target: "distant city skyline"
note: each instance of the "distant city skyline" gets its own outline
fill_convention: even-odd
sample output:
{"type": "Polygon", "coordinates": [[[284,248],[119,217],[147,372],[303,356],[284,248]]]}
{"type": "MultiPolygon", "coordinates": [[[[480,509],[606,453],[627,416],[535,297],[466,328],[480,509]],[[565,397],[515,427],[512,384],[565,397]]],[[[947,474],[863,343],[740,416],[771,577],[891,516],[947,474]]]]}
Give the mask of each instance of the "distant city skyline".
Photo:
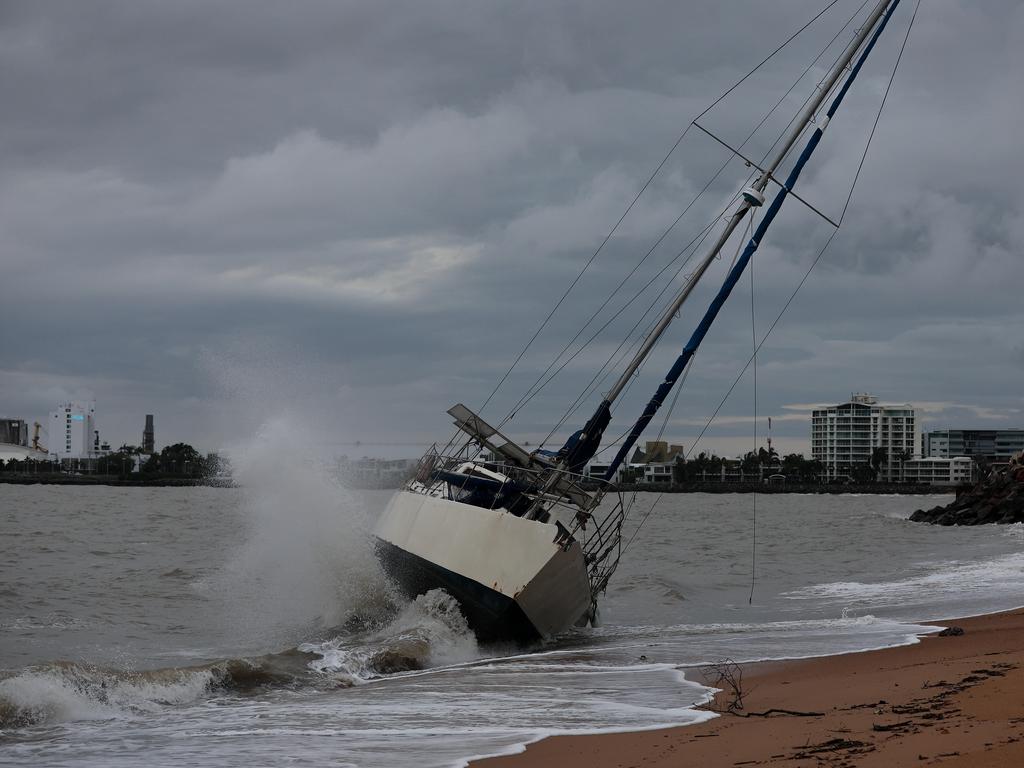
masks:
{"type": "MultiPolygon", "coordinates": [[[[758,416],[757,447],[765,446],[769,434],[767,426],[769,417],[774,427],[777,422],[805,425],[806,437],[781,434],[774,428],[771,433],[772,446],[781,454],[800,453],[810,458],[812,454],[811,415],[814,410],[835,405],[823,402],[786,405],[782,414],[758,416]]],[[[381,440],[307,439],[305,444],[321,447],[333,456],[400,458],[416,457],[440,439],[439,434],[436,440],[381,440]]],[[[919,427],[920,434],[937,430],[969,430],[990,429],[982,415],[964,417],[962,424],[954,426],[928,420],[927,413],[946,413],[950,407],[961,408],[967,415],[978,411],[952,403],[909,403],[917,412],[925,416],[919,427]]],[[[728,457],[740,457],[754,448],[753,431],[745,435],[719,436],[699,441],[693,455],[705,451],[728,457]]],[[[138,435],[112,436],[101,421],[103,408],[99,404],[94,424],[101,427],[101,439],[116,448],[126,444],[142,447],[148,414],[138,415],[138,435]]],[[[206,446],[185,435],[167,441],[157,440],[157,447],[183,441],[212,451],[223,445],[206,446]]],[[[11,417],[24,419],[30,427],[37,419],[43,427],[43,444],[47,445],[49,421],[45,416],[39,420],[30,414],[11,417]]],[[[689,456],[696,433],[681,439],[667,434],[661,438],[666,442],[682,444],[689,456]]],[[[752,426],[751,416],[737,415],[719,421],[735,427],[752,426]]],[[[526,438],[523,442],[530,446],[538,446],[541,436],[534,439],[526,438]]],[[[1024,429],[1012,422],[1003,429],[1024,429]]],[[[653,440],[656,434],[650,433],[644,438],[653,440]]],[[[891,404],[904,405],[893,400],[891,404]]]]}

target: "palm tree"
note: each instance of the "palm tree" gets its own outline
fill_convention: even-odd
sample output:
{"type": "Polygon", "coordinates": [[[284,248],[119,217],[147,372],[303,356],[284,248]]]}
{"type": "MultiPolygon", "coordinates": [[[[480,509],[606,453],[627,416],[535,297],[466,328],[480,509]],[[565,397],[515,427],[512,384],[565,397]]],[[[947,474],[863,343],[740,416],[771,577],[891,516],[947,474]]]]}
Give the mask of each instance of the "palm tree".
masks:
{"type": "Polygon", "coordinates": [[[882,468],[888,463],[888,454],[886,448],[882,446],[877,446],[872,451],[869,462],[871,469],[874,471],[876,482],[881,472],[882,468]]]}
{"type": "Polygon", "coordinates": [[[903,448],[905,449],[899,449],[894,452],[894,457],[899,467],[899,481],[903,481],[903,464],[913,458],[913,454],[910,450],[903,448]]]}

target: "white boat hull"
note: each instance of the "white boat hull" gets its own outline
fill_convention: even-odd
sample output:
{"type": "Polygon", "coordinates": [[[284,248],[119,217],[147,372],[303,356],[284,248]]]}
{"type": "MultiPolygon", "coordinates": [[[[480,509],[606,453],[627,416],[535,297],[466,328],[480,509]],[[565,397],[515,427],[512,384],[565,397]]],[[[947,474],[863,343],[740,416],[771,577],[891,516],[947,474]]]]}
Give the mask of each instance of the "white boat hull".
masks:
{"type": "Polygon", "coordinates": [[[435,588],[443,588],[457,598],[471,627],[482,641],[511,640],[525,642],[551,636],[587,622],[593,605],[584,555],[577,541],[565,539],[557,525],[527,520],[500,509],[493,510],[402,489],[394,496],[377,525],[378,554],[388,571],[408,594],[414,596],[435,588]]]}

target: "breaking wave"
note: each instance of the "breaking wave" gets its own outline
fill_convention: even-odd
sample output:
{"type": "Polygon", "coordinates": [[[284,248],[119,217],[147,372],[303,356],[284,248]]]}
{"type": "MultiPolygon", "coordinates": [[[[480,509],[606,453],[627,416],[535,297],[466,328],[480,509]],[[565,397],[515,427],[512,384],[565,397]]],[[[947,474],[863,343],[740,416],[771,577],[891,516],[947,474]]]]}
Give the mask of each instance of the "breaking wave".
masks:
{"type": "Polygon", "coordinates": [[[0,681],[0,729],[20,728],[45,723],[78,720],[105,720],[138,713],[154,712],[165,706],[191,702],[217,688],[231,686],[232,672],[242,662],[230,662],[198,668],[156,670],[135,673],[64,662],[58,662],[29,668],[0,681]]]}
{"type": "Polygon", "coordinates": [[[300,646],[300,651],[318,654],[320,658],[310,664],[312,669],[359,684],[383,675],[469,661],[479,656],[476,639],[453,598],[442,590],[432,590],[406,605],[390,623],[355,643],[347,638],[335,638],[319,644],[306,643],[300,646]]]}
{"type": "MultiPolygon", "coordinates": [[[[47,723],[77,720],[105,720],[157,712],[166,707],[188,704],[216,694],[244,694],[266,688],[335,689],[362,684],[394,674],[470,660],[478,655],[476,640],[452,597],[437,589],[400,608],[390,621],[365,627],[359,631],[344,629],[326,641],[305,643],[284,652],[244,658],[228,659],[199,665],[141,671],[120,670],[79,663],[57,662],[30,667],[0,679],[0,731],[47,723]]],[[[365,624],[365,619],[353,617],[351,624],[365,624]]]]}

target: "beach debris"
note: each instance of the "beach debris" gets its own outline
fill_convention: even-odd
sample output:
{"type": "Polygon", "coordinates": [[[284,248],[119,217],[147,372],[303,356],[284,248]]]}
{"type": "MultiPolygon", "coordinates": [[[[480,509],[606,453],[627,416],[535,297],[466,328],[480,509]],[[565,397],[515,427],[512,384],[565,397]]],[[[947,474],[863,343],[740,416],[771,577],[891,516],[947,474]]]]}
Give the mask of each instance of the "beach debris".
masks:
{"type": "Polygon", "coordinates": [[[744,694],[742,668],[731,659],[727,658],[719,662],[707,665],[701,669],[701,673],[710,683],[711,687],[720,689],[726,700],[724,712],[735,714],[744,708],[743,702],[744,694]]]}
{"type": "Polygon", "coordinates": [[[958,626],[952,626],[945,628],[938,633],[938,637],[960,636],[965,634],[965,630],[958,626]]]}
{"type": "Polygon", "coordinates": [[[780,708],[771,708],[767,710],[759,712],[749,712],[743,713],[739,716],[746,717],[770,717],[774,715],[779,715],[803,717],[819,717],[824,716],[824,712],[803,711],[799,711],[780,708]]]}
{"type": "Polygon", "coordinates": [[[834,738],[818,744],[794,747],[797,751],[793,756],[794,759],[799,759],[826,752],[830,752],[843,751],[866,748],[869,750],[874,749],[874,746],[862,741],[840,738],[834,738]]]}
{"type": "Polygon", "coordinates": [[[724,710],[712,705],[718,701],[718,697],[707,707],[713,711],[721,712],[747,718],[752,717],[792,716],[799,717],[820,717],[825,714],[821,712],[791,710],[783,708],[772,708],[762,711],[744,712],[744,697],[742,668],[729,658],[701,668],[701,673],[710,683],[711,687],[719,688],[727,700],[724,710]]]}
{"type": "Polygon", "coordinates": [[[883,732],[898,731],[913,726],[914,722],[910,720],[889,724],[882,724],[872,723],[872,730],[878,732],[883,732]]]}

